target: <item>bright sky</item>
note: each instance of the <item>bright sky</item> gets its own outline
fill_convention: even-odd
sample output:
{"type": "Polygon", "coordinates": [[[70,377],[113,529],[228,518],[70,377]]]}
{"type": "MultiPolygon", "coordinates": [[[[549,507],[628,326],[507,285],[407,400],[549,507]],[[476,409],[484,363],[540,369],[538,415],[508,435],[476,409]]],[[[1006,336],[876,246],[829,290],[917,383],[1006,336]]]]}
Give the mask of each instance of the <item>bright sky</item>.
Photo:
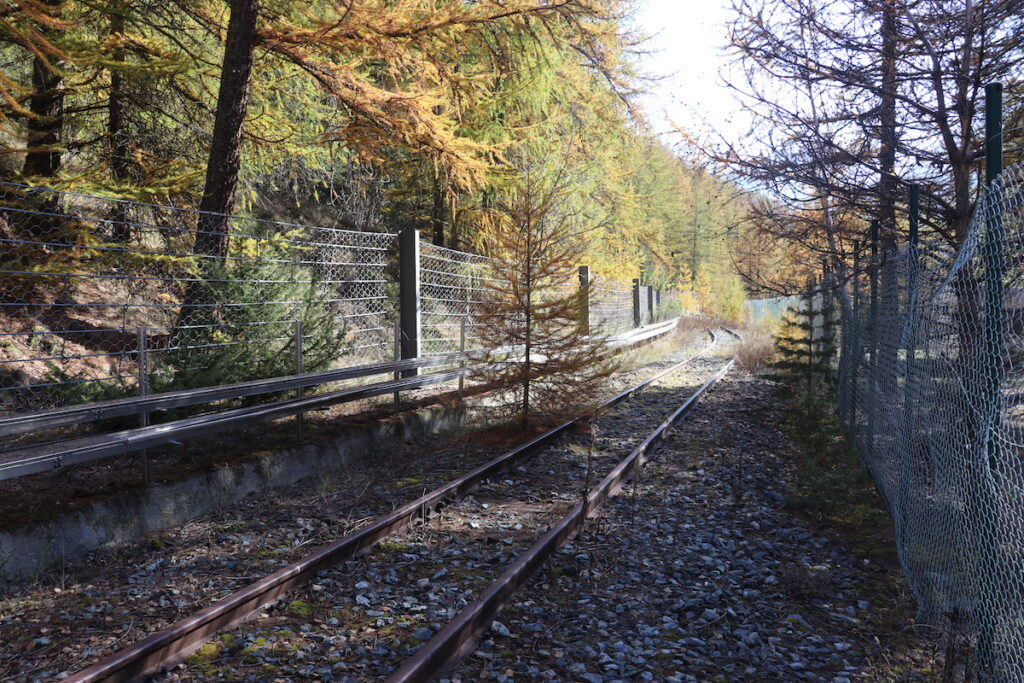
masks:
{"type": "Polygon", "coordinates": [[[746,117],[737,114],[739,107],[731,91],[721,85],[719,70],[729,62],[723,48],[726,42],[725,24],[730,15],[730,0],[641,0],[636,20],[641,30],[652,37],[646,48],[654,53],[645,58],[643,65],[648,73],[666,77],[652,86],[653,93],[644,100],[652,124],[657,132],[664,133],[671,129],[665,116],[695,134],[702,134],[710,124],[728,136],[740,134],[745,130],[746,117]]]}

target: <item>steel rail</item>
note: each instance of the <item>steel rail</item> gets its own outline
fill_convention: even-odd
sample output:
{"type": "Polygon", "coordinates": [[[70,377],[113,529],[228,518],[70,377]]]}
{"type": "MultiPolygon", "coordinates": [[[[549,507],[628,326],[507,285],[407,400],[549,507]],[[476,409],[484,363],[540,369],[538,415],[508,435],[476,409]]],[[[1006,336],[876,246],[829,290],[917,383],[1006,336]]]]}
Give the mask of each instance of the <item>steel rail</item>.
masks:
{"type": "Polygon", "coordinates": [[[530,548],[518,557],[508,569],[484,590],[480,596],[462,610],[443,628],[429,640],[388,679],[388,683],[406,683],[428,681],[450,672],[475,649],[477,639],[503,607],[510,602],[514,593],[528,582],[546,560],[579,530],[587,517],[591,515],[608,499],[618,493],[632,474],[663,441],[668,433],[733,366],[734,358],[692,395],[625,458],[579,503],[530,548]]]}
{"type": "MultiPolygon", "coordinates": [[[[240,623],[255,611],[277,600],[287,592],[305,583],[322,569],[339,564],[364,552],[381,540],[403,530],[429,514],[441,503],[457,499],[475,490],[480,483],[551,443],[574,426],[579,419],[567,421],[386,515],[379,517],[366,526],[318,549],[306,557],[214,603],[200,611],[117,652],[66,679],[67,683],[84,683],[132,681],[149,674],[172,667],[186,658],[217,632],[240,623]]],[[[711,331],[711,342],[697,353],[615,396],[602,404],[602,409],[614,407],[663,378],[676,372],[715,346],[719,338],[711,331]]]]}

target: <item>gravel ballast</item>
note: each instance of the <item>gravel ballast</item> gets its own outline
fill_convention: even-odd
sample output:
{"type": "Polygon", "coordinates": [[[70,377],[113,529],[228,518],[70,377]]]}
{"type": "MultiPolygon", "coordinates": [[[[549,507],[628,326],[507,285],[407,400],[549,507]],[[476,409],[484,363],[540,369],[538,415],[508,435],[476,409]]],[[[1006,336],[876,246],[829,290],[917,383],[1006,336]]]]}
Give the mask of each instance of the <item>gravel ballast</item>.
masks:
{"type": "MultiPolygon", "coordinates": [[[[512,471],[482,486],[477,493],[447,508],[413,532],[385,542],[366,557],[323,572],[307,589],[226,634],[191,659],[189,666],[172,671],[165,680],[264,679],[377,680],[388,675],[493,580],[608,471],[726,361],[720,352],[666,378],[617,409],[592,421],[593,432],[578,433],[555,447],[546,448],[512,471]]],[[[500,622],[491,629],[503,634],[500,622]]]]}
{"type": "Polygon", "coordinates": [[[735,372],[726,377],[676,430],[646,467],[637,486],[628,485],[571,544],[563,549],[500,616],[486,639],[452,676],[451,680],[686,681],[828,681],[877,680],[865,672],[873,649],[867,632],[873,606],[863,593],[865,566],[845,550],[782,508],[792,481],[790,445],[778,429],[780,414],[770,381],[735,372]]]}

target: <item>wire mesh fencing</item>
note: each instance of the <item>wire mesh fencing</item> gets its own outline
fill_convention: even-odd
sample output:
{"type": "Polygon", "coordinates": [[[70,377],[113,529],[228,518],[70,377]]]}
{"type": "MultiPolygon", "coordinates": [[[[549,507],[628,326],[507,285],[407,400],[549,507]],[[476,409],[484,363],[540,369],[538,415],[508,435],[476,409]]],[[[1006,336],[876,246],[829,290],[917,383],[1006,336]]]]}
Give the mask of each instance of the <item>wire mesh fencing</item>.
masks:
{"type": "Polygon", "coordinates": [[[503,267],[499,261],[487,257],[442,247],[428,243],[422,243],[420,253],[420,291],[422,311],[422,351],[426,356],[465,350],[476,350],[480,342],[478,331],[477,311],[487,295],[490,287],[502,281],[503,267]]]}
{"type": "Polygon", "coordinates": [[[298,225],[233,216],[217,216],[190,210],[0,183],[0,277],[0,317],[0,412],[19,412],[139,393],[191,388],[285,375],[388,357],[391,335],[388,321],[395,316],[397,301],[387,270],[397,254],[396,236],[298,225]],[[196,241],[213,236],[222,241],[217,253],[196,253],[196,241]]]}
{"type": "Polygon", "coordinates": [[[612,335],[622,333],[634,327],[633,290],[631,286],[617,282],[606,277],[596,276],[591,285],[591,296],[590,307],[591,325],[601,334],[612,335]]]}
{"type": "Polygon", "coordinates": [[[919,607],[919,619],[967,638],[974,644],[978,678],[987,681],[1024,681],[1024,166],[1009,167],[981,196],[967,237],[958,250],[942,245],[909,246],[882,254],[841,301],[841,353],[838,374],[839,410],[894,519],[898,554],[919,607]]]}
{"type": "Polygon", "coordinates": [[[748,321],[755,324],[759,324],[763,321],[779,321],[788,309],[799,305],[800,296],[783,296],[764,299],[745,301],[745,315],[748,321]]]}

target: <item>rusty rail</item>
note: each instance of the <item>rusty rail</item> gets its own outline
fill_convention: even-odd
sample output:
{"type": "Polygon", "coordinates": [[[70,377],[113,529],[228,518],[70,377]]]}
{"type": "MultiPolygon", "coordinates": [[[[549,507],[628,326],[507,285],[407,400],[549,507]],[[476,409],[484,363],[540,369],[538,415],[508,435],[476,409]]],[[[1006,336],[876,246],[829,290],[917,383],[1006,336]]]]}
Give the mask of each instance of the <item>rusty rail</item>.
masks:
{"type": "MultiPolygon", "coordinates": [[[[578,504],[549,530],[544,536],[525,552],[473,602],[463,609],[388,679],[388,683],[407,683],[428,681],[452,671],[476,646],[477,639],[519,588],[526,584],[548,558],[579,530],[588,516],[592,514],[609,498],[617,493],[632,474],[661,443],[669,431],[696,405],[700,398],[732,368],[736,360],[731,360],[700,388],[610,472],[587,496],[586,500],[578,504]]],[[[739,338],[732,330],[725,331],[739,338]]]]}
{"type": "MultiPolygon", "coordinates": [[[[476,489],[480,483],[549,444],[573,427],[577,420],[569,420],[439,488],[375,520],[368,525],[315,551],[306,557],[141,640],[64,679],[70,683],[82,683],[131,681],[171,667],[184,660],[217,632],[240,623],[256,610],[276,601],[287,592],[304,584],[320,570],[341,563],[366,551],[382,539],[407,528],[446,501],[460,498],[476,489]]],[[[712,330],[710,343],[689,358],[618,394],[603,404],[603,410],[617,405],[661,379],[681,369],[716,345],[718,339],[712,330]]]]}

